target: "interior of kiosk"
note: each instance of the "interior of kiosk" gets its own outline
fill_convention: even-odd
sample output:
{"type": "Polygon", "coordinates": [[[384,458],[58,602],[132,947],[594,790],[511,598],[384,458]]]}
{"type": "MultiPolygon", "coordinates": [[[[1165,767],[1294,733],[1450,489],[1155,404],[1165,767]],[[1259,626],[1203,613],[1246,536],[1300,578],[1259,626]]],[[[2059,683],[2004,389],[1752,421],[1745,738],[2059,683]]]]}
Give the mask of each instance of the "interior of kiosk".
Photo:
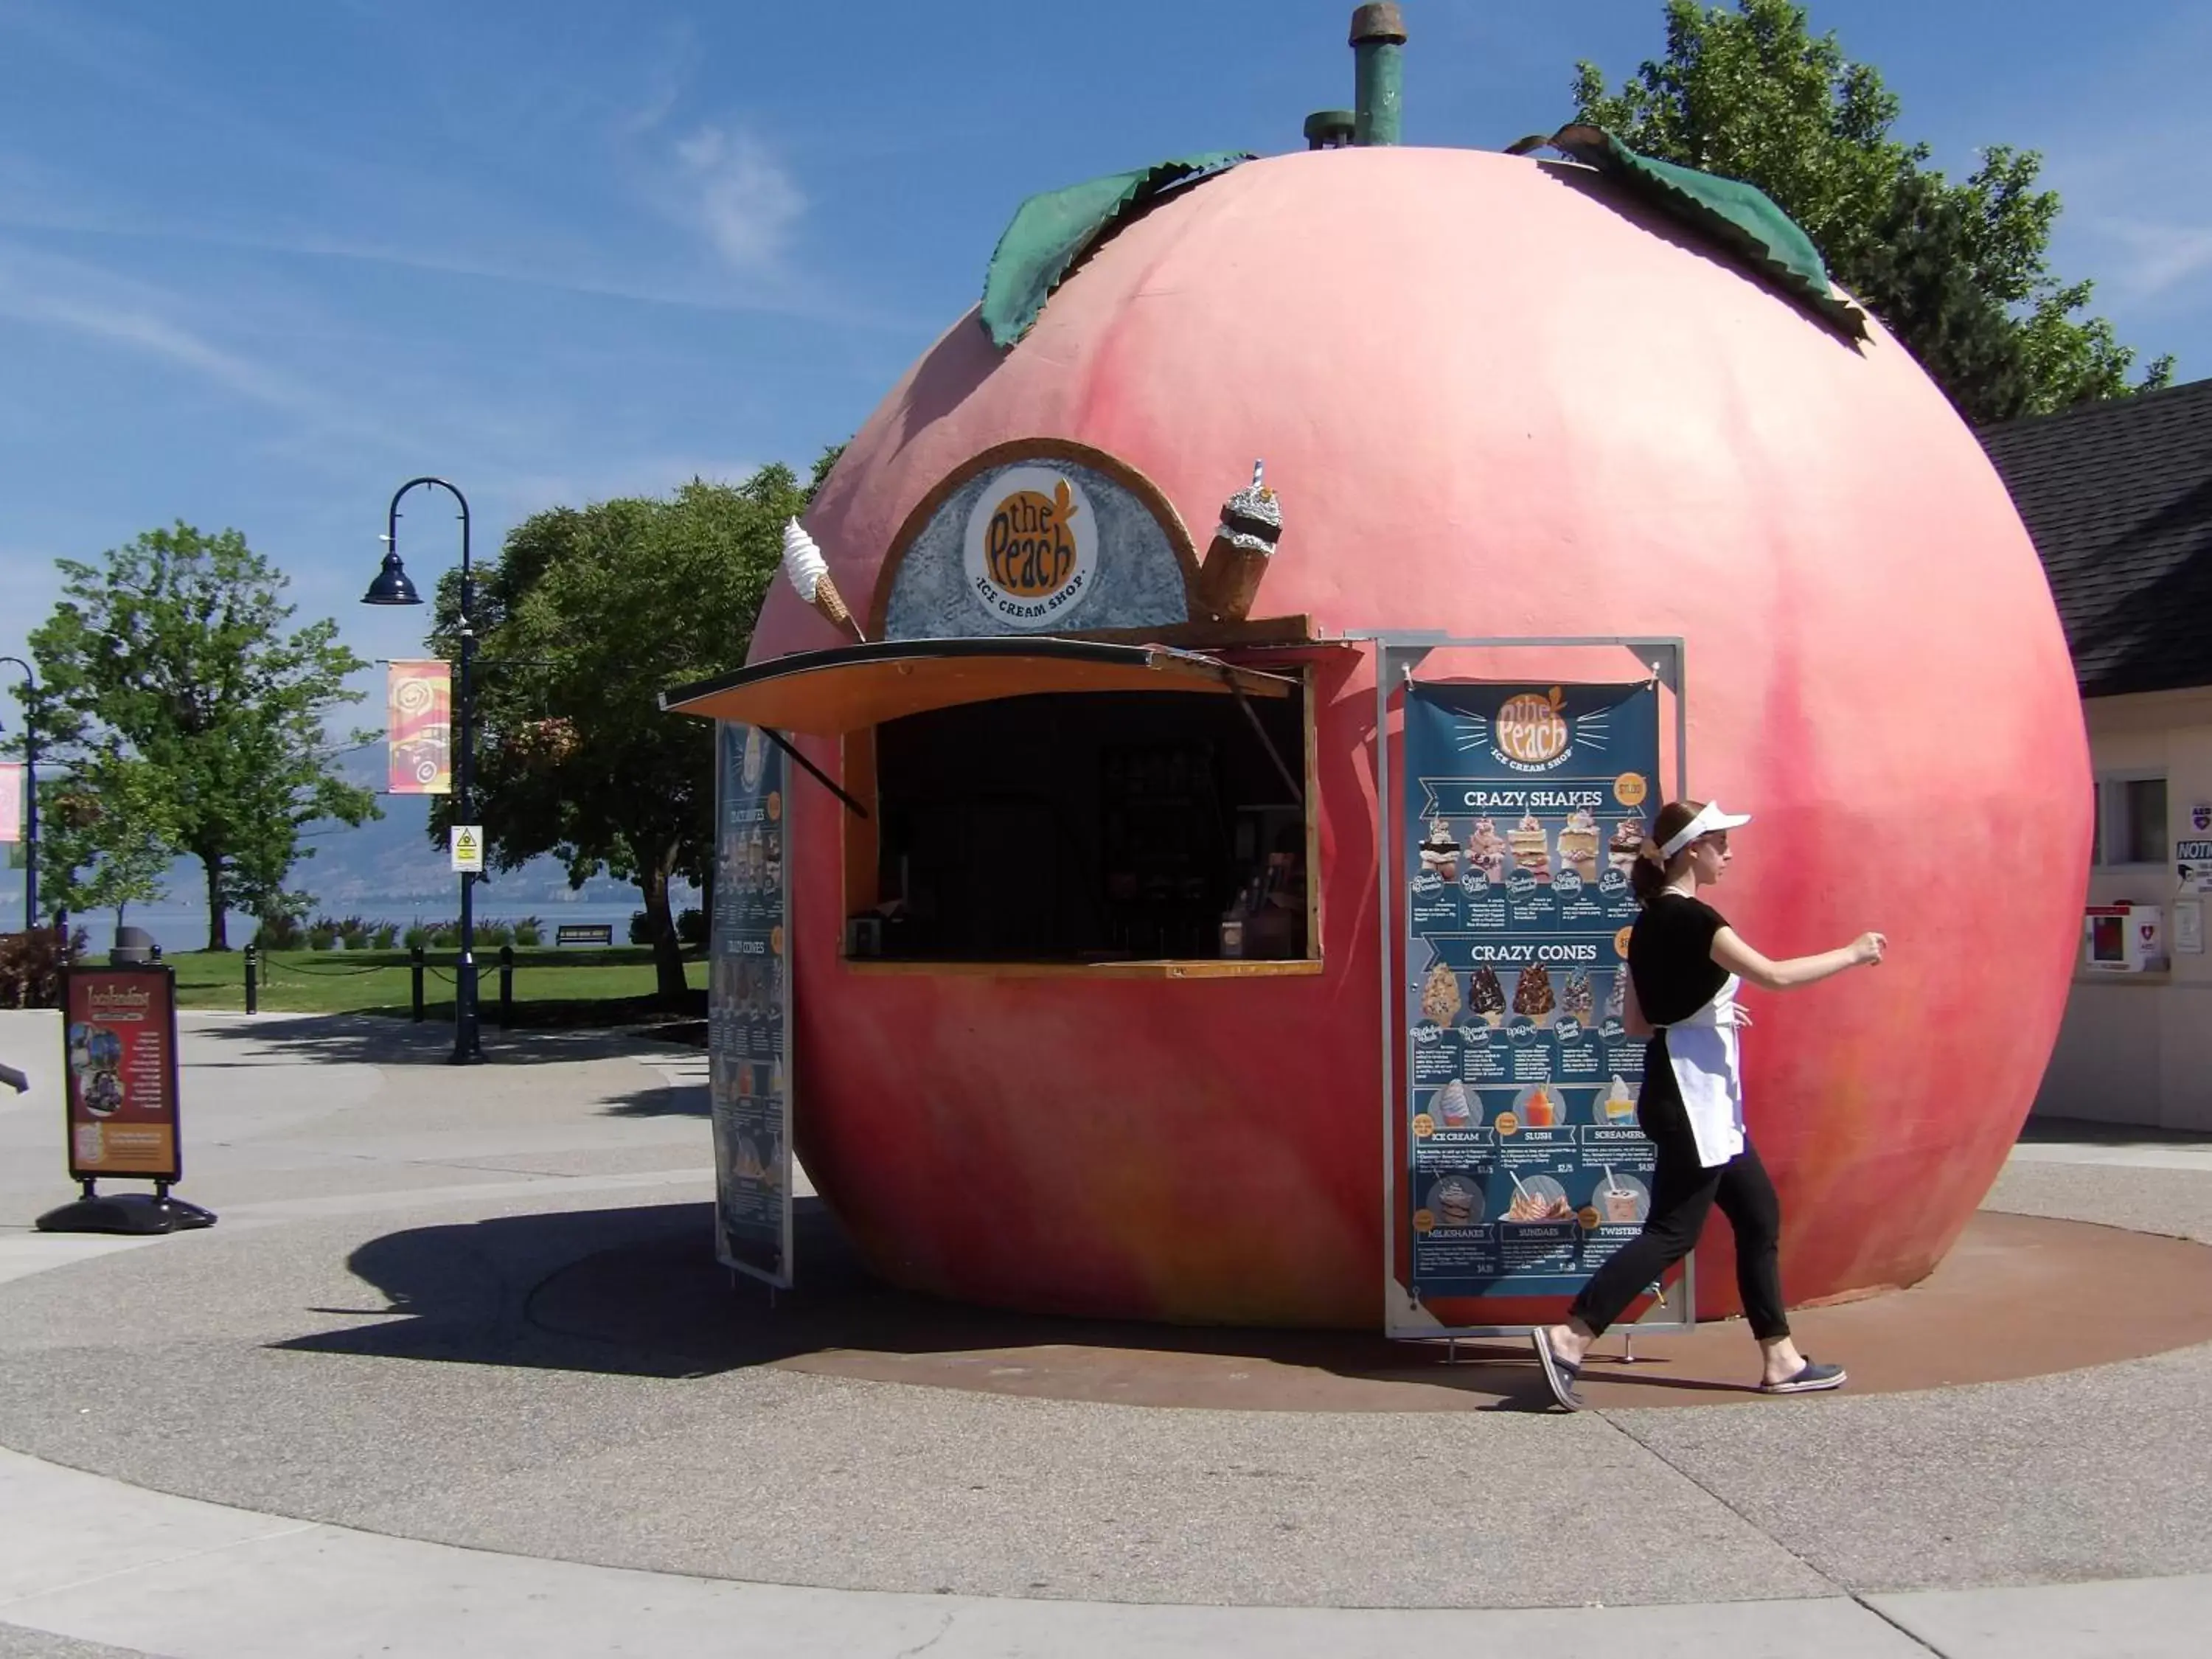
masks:
{"type": "Polygon", "coordinates": [[[902,641],[799,654],[669,695],[668,708],[842,740],[847,957],[889,963],[1097,965],[1158,962],[1303,962],[1318,958],[1311,774],[1313,699],[1309,677],[1297,664],[1247,666],[1199,652],[1069,638],[902,641]]]}

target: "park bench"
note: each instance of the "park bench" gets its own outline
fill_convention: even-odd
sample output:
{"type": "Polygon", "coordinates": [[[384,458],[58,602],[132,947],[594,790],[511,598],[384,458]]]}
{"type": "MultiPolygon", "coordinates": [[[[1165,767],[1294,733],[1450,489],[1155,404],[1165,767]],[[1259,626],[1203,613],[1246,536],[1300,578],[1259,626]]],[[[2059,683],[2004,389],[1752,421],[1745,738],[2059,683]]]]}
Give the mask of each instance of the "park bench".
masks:
{"type": "Polygon", "coordinates": [[[611,945],[613,938],[612,924],[561,924],[556,927],[555,942],[556,945],[611,945]]]}

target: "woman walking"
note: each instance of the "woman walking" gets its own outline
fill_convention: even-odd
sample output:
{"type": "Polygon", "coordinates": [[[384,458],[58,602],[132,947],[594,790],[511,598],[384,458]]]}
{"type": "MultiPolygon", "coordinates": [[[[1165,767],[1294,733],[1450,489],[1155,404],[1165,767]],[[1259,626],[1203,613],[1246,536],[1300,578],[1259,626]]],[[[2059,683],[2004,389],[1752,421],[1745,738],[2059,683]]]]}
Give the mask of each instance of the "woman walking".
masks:
{"type": "Polygon", "coordinates": [[[1743,981],[1773,992],[1796,988],[1882,959],[1887,940],[1875,932],[1828,952],[1774,963],[1750,947],[1698,894],[1721,880],[1731,860],[1728,835],[1751,821],[1711,804],[1681,800],[1662,807],[1633,867],[1632,881],[1643,910],[1630,935],[1626,1023],[1632,1035],[1652,1035],[1638,1109],[1638,1126],[1656,1147],[1651,1208],[1642,1233],[1599,1267],[1571,1309],[1568,1323],[1535,1329],[1532,1340],[1554,1398],[1571,1412],[1582,1407],[1575,1389],[1587,1349],[1635,1299],[1692,1249],[1712,1206],[1718,1205],[1735,1234],[1737,1279],[1746,1319],[1763,1355],[1761,1392],[1786,1395],[1836,1389],[1846,1380],[1842,1366],[1813,1363],[1796,1349],[1784,1312],[1778,1261],[1779,1205],[1771,1181],[1745,1133],[1737,1031],[1751,1023],[1735,999],[1743,981]]]}

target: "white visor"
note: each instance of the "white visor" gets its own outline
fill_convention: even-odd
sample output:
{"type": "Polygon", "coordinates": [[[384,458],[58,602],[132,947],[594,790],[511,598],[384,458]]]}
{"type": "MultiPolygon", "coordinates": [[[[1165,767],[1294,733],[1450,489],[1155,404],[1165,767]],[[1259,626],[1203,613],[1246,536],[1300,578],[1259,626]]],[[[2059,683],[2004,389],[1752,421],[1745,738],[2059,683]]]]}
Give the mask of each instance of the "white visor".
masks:
{"type": "Polygon", "coordinates": [[[1751,815],[1729,813],[1716,802],[1705,805],[1687,825],[1661,845],[1660,851],[1662,860],[1670,860],[1683,849],[1704,836],[1732,830],[1747,825],[1752,822],[1751,815]]]}

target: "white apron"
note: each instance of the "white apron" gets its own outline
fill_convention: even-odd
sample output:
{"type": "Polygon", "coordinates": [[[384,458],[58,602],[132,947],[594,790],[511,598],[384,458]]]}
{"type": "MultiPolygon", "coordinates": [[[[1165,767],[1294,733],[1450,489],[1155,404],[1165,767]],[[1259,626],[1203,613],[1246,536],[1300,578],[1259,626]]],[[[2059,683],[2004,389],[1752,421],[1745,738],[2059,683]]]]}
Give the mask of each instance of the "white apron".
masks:
{"type": "Polygon", "coordinates": [[[1709,1170],[1724,1164],[1742,1152],[1746,1146],[1737,1028],[1744,1018],[1735,1000],[1741,980],[1732,974],[1709,1003],[1683,1020],[1658,1029],[1665,1033],[1668,1055],[1702,1166],[1709,1170]]]}

